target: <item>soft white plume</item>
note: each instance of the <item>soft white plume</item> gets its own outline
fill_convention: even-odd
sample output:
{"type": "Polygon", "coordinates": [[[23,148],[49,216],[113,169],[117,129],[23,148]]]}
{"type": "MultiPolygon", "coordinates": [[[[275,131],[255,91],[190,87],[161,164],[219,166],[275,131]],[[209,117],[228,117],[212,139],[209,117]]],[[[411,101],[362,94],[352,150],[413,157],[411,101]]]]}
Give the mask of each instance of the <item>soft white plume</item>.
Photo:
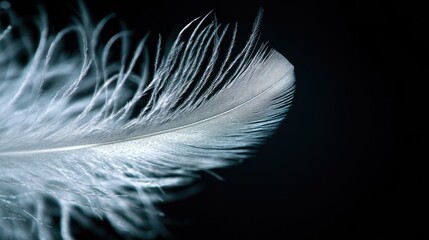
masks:
{"type": "Polygon", "coordinates": [[[39,35],[36,40],[10,11],[11,26],[0,25],[0,239],[54,239],[60,236],[64,239],[73,239],[69,219],[84,220],[87,215],[106,219],[121,235],[155,238],[163,228],[155,204],[167,196],[161,189],[190,183],[198,171],[228,166],[244,158],[251,148],[270,135],[284,117],[292,98],[294,77],[292,65],[279,53],[266,47],[256,48],[260,15],[254,25],[252,34],[242,50],[234,49],[237,28],[206,21],[207,16],[193,21],[182,30],[170,49],[164,52],[159,44],[153,65],[149,65],[145,48],[146,36],[133,48],[126,30],[111,37],[107,43],[100,43],[99,37],[111,18],[107,17],[94,26],[83,7],[81,20],[57,33],[49,32],[46,14],[42,13],[38,23],[39,35]],[[64,46],[72,37],[78,47],[71,52],[64,46]],[[122,49],[118,60],[113,57],[118,46],[122,49]],[[52,201],[59,205],[59,210],[51,208],[52,201]],[[60,218],[60,224],[55,223],[55,216],[60,218]]]}

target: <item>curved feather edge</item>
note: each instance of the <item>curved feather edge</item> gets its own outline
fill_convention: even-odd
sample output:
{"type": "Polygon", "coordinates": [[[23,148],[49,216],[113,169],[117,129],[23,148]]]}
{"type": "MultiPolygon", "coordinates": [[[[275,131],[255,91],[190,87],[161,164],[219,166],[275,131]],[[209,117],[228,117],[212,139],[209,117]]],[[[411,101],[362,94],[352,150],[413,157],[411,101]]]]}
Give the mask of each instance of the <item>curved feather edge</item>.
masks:
{"type": "Polygon", "coordinates": [[[238,28],[207,21],[209,15],[193,21],[182,30],[170,49],[163,53],[159,43],[154,64],[149,66],[146,48],[147,35],[135,47],[131,47],[128,30],[121,31],[104,44],[99,44],[99,37],[112,17],[107,17],[94,26],[85,8],[81,5],[81,18],[73,25],[53,34],[49,32],[46,14],[42,12],[38,27],[40,34],[36,44],[29,44],[33,39],[29,32],[12,12],[8,12],[11,22],[18,26],[0,26],[0,75],[0,237],[15,239],[54,239],[60,236],[64,239],[72,239],[71,218],[90,226],[90,216],[105,219],[122,235],[152,239],[165,232],[161,213],[156,207],[157,202],[175,197],[164,193],[162,189],[189,184],[199,171],[228,166],[246,157],[254,147],[271,134],[285,116],[293,96],[294,80],[293,66],[279,53],[264,46],[256,47],[261,12],[259,13],[248,41],[240,52],[234,48],[238,28]],[[77,40],[79,52],[68,54],[63,44],[71,37],[77,40]],[[119,47],[121,53],[118,60],[110,58],[119,47]],[[53,218],[59,214],[60,220],[57,224],[53,218]],[[19,59],[26,59],[25,65],[19,59]],[[52,201],[58,209],[53,209],[52,201]]]}

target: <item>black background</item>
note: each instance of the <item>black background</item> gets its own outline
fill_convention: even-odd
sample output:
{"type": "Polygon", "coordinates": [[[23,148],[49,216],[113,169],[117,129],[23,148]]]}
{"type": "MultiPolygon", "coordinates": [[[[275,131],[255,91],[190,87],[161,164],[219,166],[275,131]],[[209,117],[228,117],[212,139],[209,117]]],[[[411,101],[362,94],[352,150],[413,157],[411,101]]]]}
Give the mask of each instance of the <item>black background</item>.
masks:
{"type": "MultiPolygon", "coordinates": [[[[246,39],[259,7],[265,8],[260,38],[289,59],[295,67],[297,81],[294,101],[289,113],[275,135],[258,149],[256,156],[233,168],[215,170],[225,181],[203,174],[204,189],[199,193],[183,200],[163,206],[164,212],[178,222],[168,228],[176,239],[388,239],[424,239],[424,228],[423,195],[427,188],[423,186],[423,162],[429,159],[422,146],[427,145],[427,126],[425,88],[421,84],[428,80],[428,16],[423,5],[410,2],[346,1],[153,1],[109,0],[105,1],[87,1],[88,9],[96,21],[114,11],[138,36],[150,31],[155,40],[158,33],[169,38],[190,21],[213,10],[220,22],[239,22],[240,38],[246,39]]],[[[55,27],[67,23],[76,6],[75,1],[11,1],[13,9],[24,15],[36,12],[36,3],[44,4],[55,27]]]]}

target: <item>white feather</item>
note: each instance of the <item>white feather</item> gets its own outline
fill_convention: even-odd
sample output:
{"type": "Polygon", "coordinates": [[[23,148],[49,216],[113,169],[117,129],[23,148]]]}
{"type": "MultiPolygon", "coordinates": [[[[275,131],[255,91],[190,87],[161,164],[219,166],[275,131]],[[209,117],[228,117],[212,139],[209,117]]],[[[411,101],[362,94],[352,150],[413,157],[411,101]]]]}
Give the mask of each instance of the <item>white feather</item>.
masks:
{"type": "Polygon", "coordinates": [[[252,147],[270,135],[284,117],[292,98],[294,77],[292,65],[280,54],[263,46],[255,50],[260,14],[258,17],[249,40],[242,50],[235,54],[236,27],[227,34],[228,25],[222,26],[215,22],[205,23],[206,17],[192,22],[182,30],[171,48],[162,57],[159,45],[154,65],[150,67],[144,53],[147,36],[129,53],[128,31],[117,33],[104,45],[99,44],[99,37],[109,18],[104,19],[96,26],[91,25],[87,14],[83,8],[82,21],[55,34],[49,32],[46,18],[43,13],[39,25],[40,34],[35,45],[28,44],[32,38],[22,26],[3,26],[0,36],[0,238],[23,239],[54,239],[58,230],[63,239],[73,239],[70,223],[70,218],[83,219],[82,214],[106,219],[118,231],[124,235],[155,238],[163,228],[155,204],[166,197],[159,188],[173,187],[189,183],[194,177],[194,172],[227,166],[244,158],[252,147]],[[55,210],[46,202],[51,198],[61,207],[59,231],[52,220],[55,210]],[[80,48],[71,54],[64,48],[63,43],[73,36],[80,48]],[[110,60],[116,45],[122,48],[120,60],[110,60]]]}

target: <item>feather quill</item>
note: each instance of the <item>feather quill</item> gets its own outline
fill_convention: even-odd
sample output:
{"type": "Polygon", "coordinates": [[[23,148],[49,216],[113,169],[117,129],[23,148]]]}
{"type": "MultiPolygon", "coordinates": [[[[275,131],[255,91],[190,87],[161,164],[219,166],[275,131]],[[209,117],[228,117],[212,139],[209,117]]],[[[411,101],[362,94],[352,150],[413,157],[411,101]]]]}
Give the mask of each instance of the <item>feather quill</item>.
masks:
{"type": "Polygon", "coordinates": [[[8,13],[18,26],[0,26],[0,69],[0,239],[53,239],[58,238],[73,239],[70,219],[85,221],[86,216],[94,216],[107,220],[119,232],[125,236],[137,236],[150,239],[158,236],[163,229],[156,203],[167,197],[161,189],[189,184],[194,178],[196,172],[231,165],[246,157],[252,147],[260,143],[273,132],[285,115],[292,100],[294,78],[293,67],[281,54],[262,45],[258,49],[257,38],[261,14],[257,16],[251,36],[241,51],[234,50],[237,27],[229,31],[230,25],[222,26],[215,21],[206,23],[208,16],[193,21],[182,30],[169,50],[163,52],[159,43],[153,66],[149,65],[145,48],[147,37],[143,38],[131,52],[128,31],[122,31],[111,37],[106,44],[99,43],[100,35],[111,17],[107,17],[96,25],[92,25],[86,9],[81,5],[81,21],[54,34],[49,31],[46,14],[42,12],[38,25],[40,34],[35,44],[30,44],[33,38],[12,13],[8,13]],[[68,54],[63,44],[71,37],[77,40],[79,50],[68,54]],[[121,48],[119,60],[111,60],[117,45],[121,48]],[[54,210],[49,201],[57,203],[59,210],[54,210]],[[58,225],[52,219],[60,212],[58,225]]]}

